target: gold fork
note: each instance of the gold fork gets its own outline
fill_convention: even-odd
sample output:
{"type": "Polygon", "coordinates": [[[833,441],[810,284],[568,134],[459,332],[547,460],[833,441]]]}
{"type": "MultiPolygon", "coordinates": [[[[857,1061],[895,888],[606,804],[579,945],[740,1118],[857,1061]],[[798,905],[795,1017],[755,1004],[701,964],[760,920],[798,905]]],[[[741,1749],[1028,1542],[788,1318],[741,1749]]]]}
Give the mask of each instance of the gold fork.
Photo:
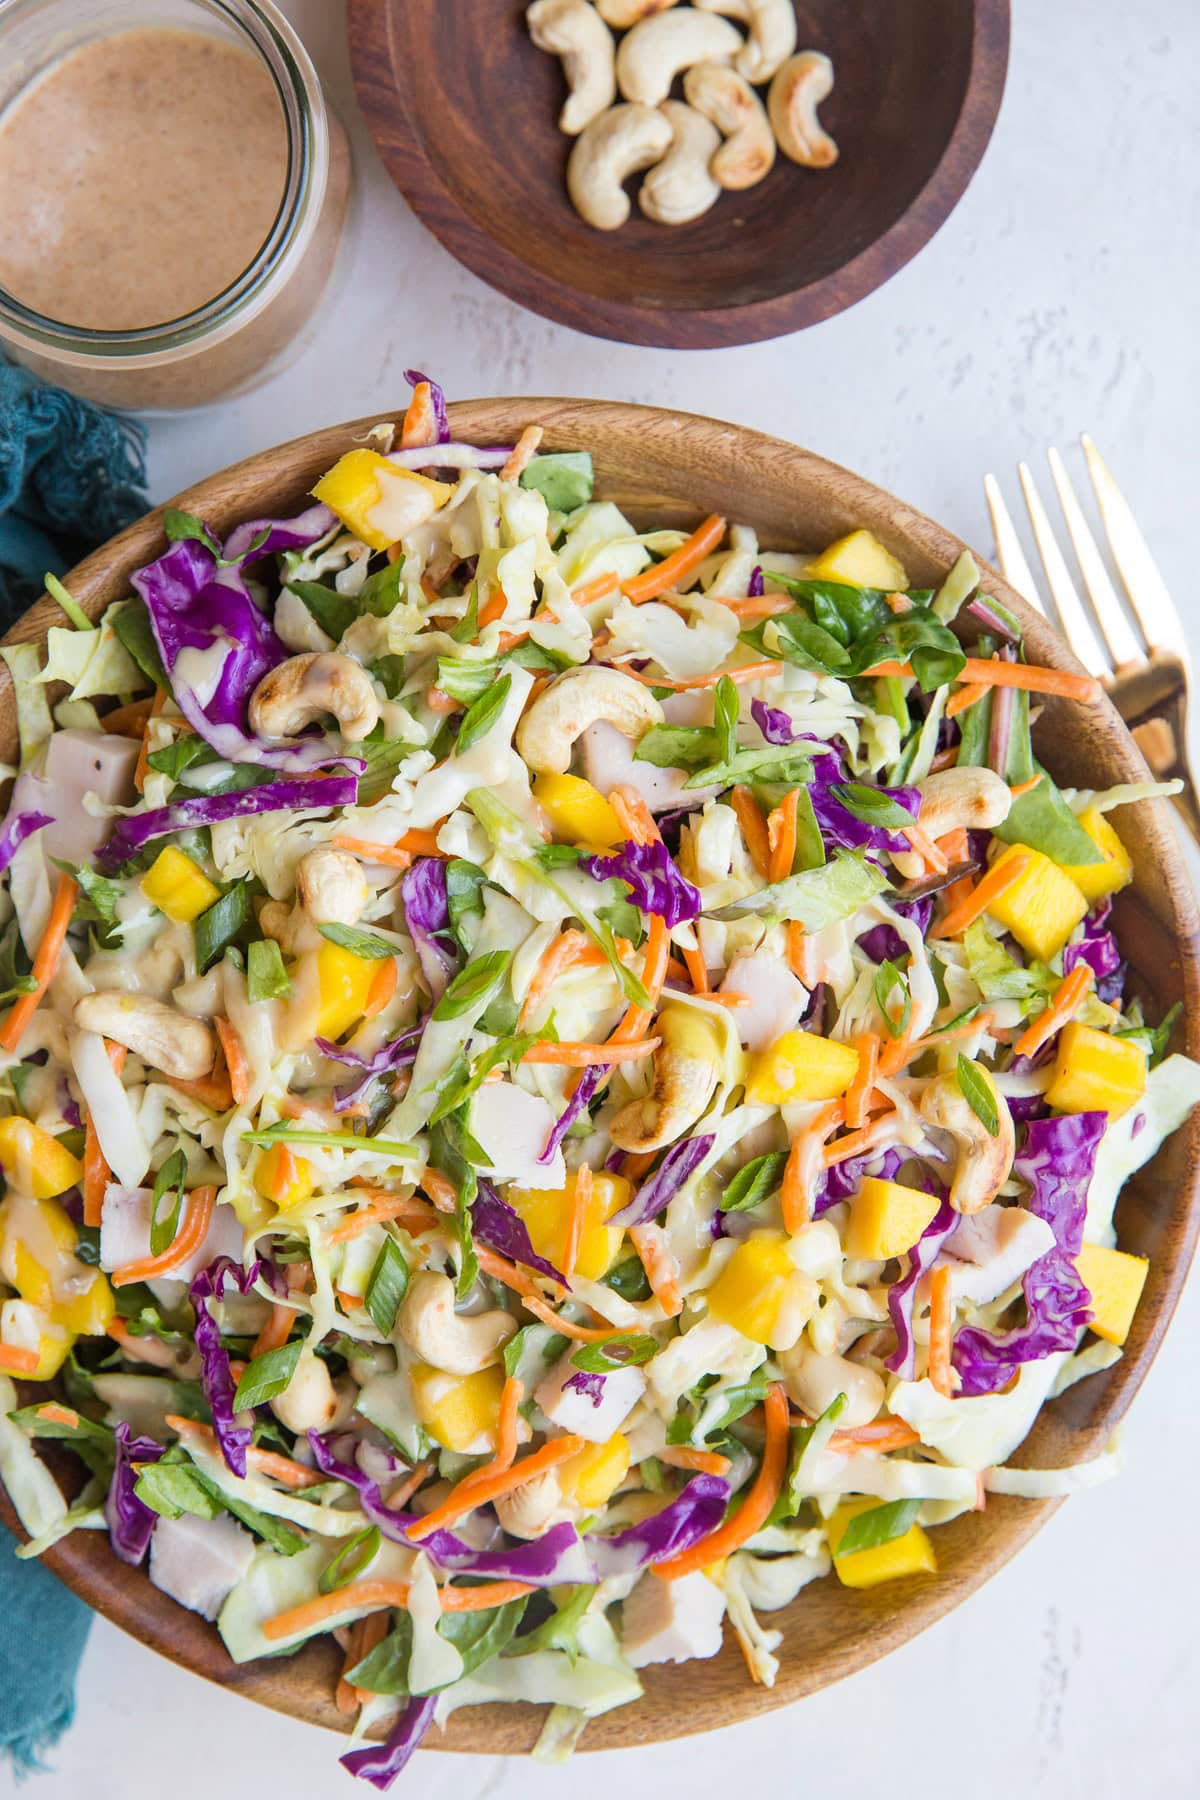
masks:
{"type": "MultiPolygon", "coordinates": [[[[1142,635],[1138,641],[1057,448],[1048,450],[1049,467],[1077,563],[1093,611],[1087,612],[1027,463],[1018,464],[1019,479],[1045,576],[1064,636],[1086,669],[1103,683],[1157,778],[1180,779],[1185,785],[1174,801],[1182,818],[1200,845],[1200,806],[1188,751],[1187,706],[1192,677],[1192,664],[1181,619],[1128,504],[1089,435],[1080,438],[1108,547],[1142,635]]],[[[987,474],[983,483],[996,541],[999,566],[1010,584],[1044,617],[1046,610],[994,474],[987,474]]]]}

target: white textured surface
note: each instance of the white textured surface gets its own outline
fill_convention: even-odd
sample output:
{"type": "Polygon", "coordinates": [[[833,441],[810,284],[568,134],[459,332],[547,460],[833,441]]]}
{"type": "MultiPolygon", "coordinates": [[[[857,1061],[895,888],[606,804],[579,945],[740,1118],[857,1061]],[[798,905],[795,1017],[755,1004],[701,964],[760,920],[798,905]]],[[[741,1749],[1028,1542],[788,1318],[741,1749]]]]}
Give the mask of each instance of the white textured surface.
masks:
{"type": "MultiPolygon", "coordinates": [[[[162,497],[230,460],[323,423],[401,404],[405,365],[433,370],[454,395],[554,392],[646,401],[715,414],[798,440],[876,479],[990,551],[979,478],[991,466],[1014,488],[1014,462],[1090,428],[1133,502],[1179,601],[1191,604],[1199,339],[1194,327],[1200,122],[1194,97],[1200,23],[1196,0],[1143,0],[1135,10],[1081,0],[1018,0],[1008,94],[987,160],[959,210],[915,263],[850,313],[790,339],[737,351],[683,354],[613,346],[549,325],[494,295],[446,255],[408,213],[358,132],[358,207],[336,304],[291,370],[234,406],[154,426],[154,489],[162,497]]],[[[1192,1533],[1179,1517],[1200,1480],[1191,1380],[1200,1326],[1200,1291],[1193,1287],[1126,1429],[1129,1468],[1119,1482],[1071,1501],[1018,1561],[957,1612],[889,1660],[789,1711],[689,1743],[578,1759],[568,1771],[422,1754],[399,1786],[433,1800],[540,1800],[540,1796],[735,1792],[749,1777],[765,1800],[784,1800],[815,1784],[826,1800],[921,1792],[923,1800],[1020,1795],[1093,1800],[1144,1793],[1181,1800],[1200,1786],[1190,1712],[1199,1671],[1192,1533]]],[[[90,1800],[203,1800],[277,1793],[300,1800],[357,1792],[335,1767],[337,1742],[186,1677],[100,1622],[82,1668],[78,1722],[47,1779],[23,1791],[86,1794],[90,1800]]],[[[353,119],[339,6],[334,0],[292,0],[289,9],[313,48],[344,118],[353,119]]]]}

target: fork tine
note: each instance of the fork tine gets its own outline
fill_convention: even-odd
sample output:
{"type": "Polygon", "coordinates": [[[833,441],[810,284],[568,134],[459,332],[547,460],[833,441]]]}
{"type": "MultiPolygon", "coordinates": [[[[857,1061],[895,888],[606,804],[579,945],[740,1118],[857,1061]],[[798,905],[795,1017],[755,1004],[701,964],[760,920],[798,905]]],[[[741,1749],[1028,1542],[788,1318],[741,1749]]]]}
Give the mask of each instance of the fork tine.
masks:
{"type": "Polygon", "coordinates": [[[1144,661],[1144,654],[1133,633],[1076,495],[1060,453],[1053,446],[1048,452],[1049,465],[1086,588],[1091,599],[1102,637],[1117,670],[1144,661]]]}
{"type": "Polygon", "coordinates": [[[1041,559],[1064,633],[1071,647],[1088,672],[1104,679],[1111,673],[1111,668],[1085,612],[1055,537],[1028,464],[1021,462],[1018,466],[1018,473],[1041,559]]]}
{"type": "Polygon", "coordinates": [[[1081,434],[1081,441],[1111,551],[1148,647],[1172,650],[1189,668],[1191,659],[1182,621],[1128,504],[1089,435],[1081,434]]]}
{"type": "Polygon", "coordinates": [[[1007,581],[1040,615],[1045,616],[1044,606],[995,476],[989,473],[984,478],[984,487],[995,539],[999,566],[1007,581]]]}

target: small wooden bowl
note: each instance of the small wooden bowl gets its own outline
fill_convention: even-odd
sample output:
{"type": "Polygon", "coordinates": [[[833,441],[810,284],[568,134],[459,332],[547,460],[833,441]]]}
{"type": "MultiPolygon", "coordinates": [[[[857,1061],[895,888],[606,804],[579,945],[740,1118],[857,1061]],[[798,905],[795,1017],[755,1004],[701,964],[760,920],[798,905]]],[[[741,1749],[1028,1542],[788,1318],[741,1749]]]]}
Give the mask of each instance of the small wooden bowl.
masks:
{"type": "MultiPolygon", "coordinates": [[[[936,585],[964,547],[951,534],[883,491],[806,451],[734,425],[648,408],[589,401],[489,399],[450,407],[453,435],[471,443],[511,443],[527,423],[543,423],[548,448],[591,450],[600,493],[644,518],[690,526],[711,511],[754,526],[770,548],[814,549],[860,524],[872,530],[902,561],[917,585],[936,585]]],[[[591,1723],[583,1743],[593,1749],[662,1740],[741,1720],[802,1697],[870,1663],[944,1615],[999,1569],[1044,1522],[1057,1503],[995,1498],[984,1513],[966,1515],[935,1532],[940,1572],[855,1592],[830,1579],[813,1585],[772,1621],[786,1632],[781,1671],[774,1690],[752,1686],[733,1642],[714,1660],[646,1670],[644,1701],[591,1723]]],[[[1200,1225],[1200,1116],[1195,1115],[1123,1192],[1117,1215],[1122,1246],[1152,1259],[1149,1278],[1123,1358],[1113,1369],[1080,1383],[1046,1408],[1017,1459],[1031,1466],[1067,1467],[1101,1451],[1153,1361],[1184,1281],[1200,1225]]],[[[80,1532],[55,1546],[44,1559],[83,1598],[138,1639],[186,1668],[275,1709],[339,1730],[348,1724],[332,1705],[338,1654],[330,1642],[309,1645],[293,1658],[237,1667],[230,1662],[214,1627],[178,1606],[114,1556],[102,1534],[80,1532]]],[[[1200,924],[1165,802],[1126,809],[1117,819],[1138,874],[1116,903],[1117,930],[1154,1018],[1182,998],[1186,1050],[1200,1057],[1200,924]]],[[[257,455],[189,489],[177,502],[222,534],[243,519],[299,510],[315,479],[361,437],[374,418],[335,426],[257,455]]],[[[1071,785],[1096,787],[1145,778],[1146,768],[1122,721],[1107,701],[1087,708],[1048,701],[1038,731],[1040,754],[1058,777],[1071,785]]],[[[129,573],[163,551],[160,512],[145,517],[75,568],[66,583],[91,617],[129,591],[129,573]]],[[[440,1747],[490,1753],[530,1749],[541,1725],[539,1710],[505,1705],[455,1714],[440,1747]]],[[[1032,661],[1077,669],[1074,659],[1046,624],[990,569],[987,584],[1022,620],[1032,661]]],[[[44,599],[22,618],[10,638],[38,641],[61,615],[44,599]]],[[[0,695],[0,757],[15,760],[16,736],[11,689],[0,695]]],[[[0,1490],[0,1516],[15,1530],[15,1518],[0,1490]]]]}
{"type": "Polygon", "coordinates": [[[566,92],[558,60],[533,47],[517,0],[349,0],[350,44],[358,98],[387,169],[425,225],[475,274],[534,311],[584,332],[638,344],[690,348],[722,347],[780,336],[838,313],[886,281],[927,243],[959,200],[986,150],[1003,92],[1009,44],[1009,0],[798,0],[800,48],[820,48],[833,58],[837,85],[820,113],[842,151],[831,171],[809,171],[780,156],[769,176],[749,191],[723,195],[704,217],[680,228],[654,224],[634,206],[630,221],[616,232],[599,232],[585,224],[568,203],[564,173],[571,144],[555,123],[566,92]]]}

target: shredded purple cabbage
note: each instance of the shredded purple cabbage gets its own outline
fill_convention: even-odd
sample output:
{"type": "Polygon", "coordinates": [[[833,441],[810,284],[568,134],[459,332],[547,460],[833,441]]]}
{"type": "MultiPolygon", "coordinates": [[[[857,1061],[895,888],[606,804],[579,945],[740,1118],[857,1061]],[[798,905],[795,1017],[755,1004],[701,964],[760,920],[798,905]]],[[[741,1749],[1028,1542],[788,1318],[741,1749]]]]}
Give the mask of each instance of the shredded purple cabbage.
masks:
{"type": "Polygon", "coordinates": [[[484,1244],[501,1255],[546,1276],[565,1288],[570,1286],[564,1275],[534,1250],[525,1223],[511,1205],[503,1199],[491,1182],[481,1177],[478,1182],[478,1191],[472,1207],[473,1232],[484,1244]]]}
{"type": "Polygon", "coordinates": [[[993,608],[986,596],[977,593],[963,608],[964,613],[971,617],[989,633],[1009,643],[1013,642],[1013,634],[1011,629],[993,608]]]}
{"type": "Polygon", "coordinates": [[[1084,921],[1083,934],[1079,940],[1066,946],[1063,952],[1063,974],[1067,974],[1082,961],[1094,971],[1096,997],[1107,1004],[1122,998],[1125,979],[1125,968],[1115,936],[1106,923],[1112,905],[1107,901],[1084,921]]]}
{"type": "Polygon", "coordinates": [[[358,776],[346,775],[265,783],[259,786],[219,795],[201,795],[145,812],[131,814],[120,819],[95,858],[102,869],[111,871],[137,854],[146,843],[163,836],[232,819],[272,811],[311,809],[317,811],[353,805],[357,795],[358,776]]]}
{"type": "Polygon", "coordinates": [[[320,503],[315,503],[303,512],[290,519],[261,518],[238,524],[225,541],[222,554],[225,561],[243,565],[272,555],[307,548],[326,534],[336,522],[336,517],[330,508],[320,503]]]}
{"type": "Polygon", "coordinates": [[[659,914],[670,928],[698,917],[702,907],[701,897],[697,889],[683,877],[663,842],[657,839],[644,844],[628,840],[611,856],[583,856],[580,866],[598,882],[617,877],[629,887],[630,897],[644,914],[659,914]]]}
{"type": "Polygon", "coordinates": [[[437,1696],[422,1696],[408,1700],[393,1730],[383,1742],[369,1744],[344,1755],[338,1760],[348,1772],[371,1783],[380,1791],[386,1791],[402,1772],[421,1743],[433,1719],[437,1696]]]}
{"type": "Polygon", "coordinates": [[[1057,1243],[1034,1263],[1022,1279],[1027,1315],[1026,1325],[1006,1333],[994,1333],[970,1326],[957,1334],[953,1355],[963,1395],[987,1394],[1005,1385],[1019,1365],[1072,1349],[1091,1315],[1090,1296],[1073,1263],[1082,1245],[1087,1209],[1087,1194],[1108,1115],[1096,1111],[1033,1120],[1027,1126],[1024,1146],[1014,1161],[1014,1171],[1031,1186],[1025,1207],[1050,1225],[1057,1243]]]}
{"type": "Polygon", "coordinates": [[[585,1114],[608,1071],[600,1065],[593,1065],[584,1069],[571,1095],[549,1134],[545,1147],[537,1159],[539,1164],[548,1165],[553,1159],[571,1127],[585,1114]]]}
{"type": "Polygon", "coordinates": [[[232,1279],[241,1294],[247,1294],[260,1273],[261,1263],[257,1260],[245,1271],[228,1256],[220,1256],[194,1277],[189,1292],[195,1315],[194,1338],[201,1362],[202,1387],[211,1412],[215,1437],[228,1467],[238,1477],[245,1478],[247,1466],[246,1452],[252,1440],[252,1428],[237,1424],[233,1406],[236,1387],[230,1366],[229,1354],[221,1345],[219,1328],[208,1305],[209,1300],[220,1297],[227,1280],[232,1279]]]}
{"type": "Polygon", "coordinates": [[[0,830],[0,873],[7,870],[21,844],[39,830],[55,821],[50,815],[35,811],[22,811],[9,816],[0,830]]]}
{"type": "Polygon", "coordinates": [[[748,597],[754,598],[763,596],[765,592],[765,587],[763,569],[761,564],[756,564],[750,574],[747,591],[748,597]]]}
{"type": "Polygon", "coordinates": [[[885,1361],[884,1367],[910,1381],[915,1373],[915,1344],[912,1332],[912,1319],[916,1288],[922,1277],[932,1266],[946,1239],[959,1222],[959,1214],[952,1209],[947,1198],[942,1203],[938,1212],[909,1254],[906,1274],[888,1288],[888,1311],[897,1339],[897,1348],[885,1361]]]}
{"type": "Polygon", "coordinates": [[[457,950],[448,934],[450,925],[445,862],[437,857],[420,857],[402,877],[401,892],[407,928],[413,941],[426,983],[435,1005],[445,991],[457,968],[457,950]]]}
{"type": "Polygon", "coordinates": [[[882,1151],[874,1151],[833,1164],[818,1177],[818,1186],[813,1205],[813,1217],[819,1218],[834,1206],[856,1194],[867,1175],[892,1182],[907,1159],[911,1161],[911,1154],[892,1146],[882,1151]]]}
{"type": "MultiPolygon", "coordinates": [[[[840,757],[824,740],[809,738],[797,733],[787,713],[756,698],[751,704],[751,713],[765,740],[774,745],[797,744],[812,754],[813,774],[807,788],[822,837],[828,845],[850,849],[905,850],[908,842],[901,832],[868,825],[855,818],[829,790],[835,784],[845,783],[848,779],[840,757]]],[[[910,813],[915,821],[920,809],[920,794],[917,788],[910,786],[877,790],[910,813]]]]}
{"type": "Polygon", "coordinates": [[[418,1046],[426,1021],[422,1019],[368,1057],[354,1050],[320,1037],[314,1040],[316,1048],[328,1059],[360,1071],[359,1079],[335,1090],[334,1111],[340,1113],[357,1103],[370,1089],[378,1078],[411,1065],[415,1060],[418,1046]]]}
{"type": "Polygon", "coordinates": [[[164,1447],[154,1440],[143,1437],[131,1437],[129,1423],[122,1421],[115,1430],[116,1459],[105,1503],[105,1512],[112,1548],[121,1560],[132,1566],[140,1564],[149,1546],[158,1515],[137,1496],[135,1488],[138,1477],[134,1464],[157,1463],[165,1453],[164,1447]]]}
{"type": "MultiPolygon", "coordinates": [[[[421,470],[430,468],[496,470],[501,468],[511,455],[513,446],[478,446],[457,442],[443,442],[435,445],[397,449],[388,453],[387,460],[401,468],[421,470]]],[[[467,558],[461,572],[465,577],[473,567],[475,558],[467,558]]]]}
{"type": "Polygon", "coordinates": [[[699,1474],[693,1477],[674,1500],[650,1518],[611,1536],[589,1536],[586,1543],[595,1566],[595,1580],[626,1575],[684,1552],[712,1533],[723,1521],[731,1487],[725,1478],[699,1474]]]}
{"type": "Polygon", "coordinates": [[[588,1372],[579,1370],[564,1383],[564,1391],[569,1390],[586,1396],[594,1407],[600,1406],[604,1398],[604,1390],[605,1376],[599,1372],[588,1372]]]}
{"type": "MultiPolygon", "coordinates": [[[[870,959],[878,963],[904,960],[910,953],[896,929],[890,924],[880,923],[858,937],[857,944],[870,959]]],[[[893,910],[914,923],[923,937],[927,933],[933,909],[933,898],[932,896],[908,902],[893,901],[893,910]]]]}
{"type": "Polygon", "coordinates": [[[612,1217],[611,1223],[619,1227],[630,1228],[645,1224],[657,1217],[709,1153],[715,1140],[714,1134],[710,1133],[678,1143],[668,1150],[661,1164],[638,1189],[626,1206],[612,1217]]]}
{"type": "Polygon", "coordinates": [[[774,746],[784,746],[793,743],[799,735],[789,715],[783,709],[772,707],[762,700],[757,698],[751,701],[751,714],[766,742],[774,746]]]}
{"type": "Polygon", "coordinates": [[[449,440],[450,432],[444,392],[441,386],[430,377],[417,370],[404,370],[404,378],[414,390],[421,382],[428,383],[437,436],[436,442],[441,445],[449,440]]]}

